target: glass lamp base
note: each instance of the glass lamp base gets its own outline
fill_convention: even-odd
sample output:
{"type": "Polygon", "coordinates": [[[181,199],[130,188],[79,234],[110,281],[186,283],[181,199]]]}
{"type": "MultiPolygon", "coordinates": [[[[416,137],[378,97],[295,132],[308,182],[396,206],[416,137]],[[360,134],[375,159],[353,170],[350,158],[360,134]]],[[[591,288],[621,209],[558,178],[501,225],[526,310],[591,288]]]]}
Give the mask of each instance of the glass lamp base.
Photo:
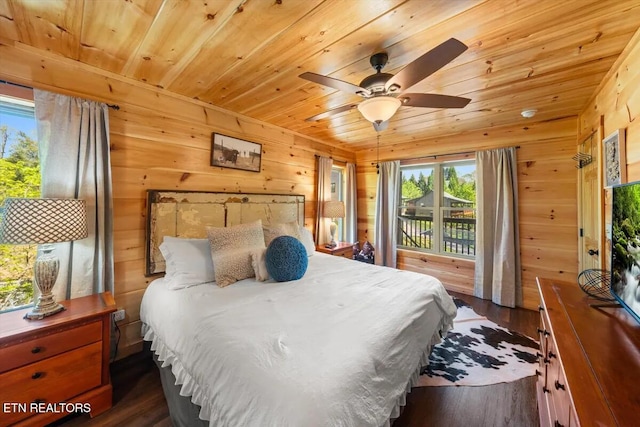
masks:
{"type": "Polygon", "coordinates": [[[40,293],[36,304],[32,310],[23,317],[29,319],[35,320],[50,316],[64,310],[64,306],[56,302],[52,293],[52,290],[55,284],[59,268],[59,261],[53,253],[54,246],[50,244],[41,245],[41,255],[35,260],[34,276],[36,285],[40,293]]]}

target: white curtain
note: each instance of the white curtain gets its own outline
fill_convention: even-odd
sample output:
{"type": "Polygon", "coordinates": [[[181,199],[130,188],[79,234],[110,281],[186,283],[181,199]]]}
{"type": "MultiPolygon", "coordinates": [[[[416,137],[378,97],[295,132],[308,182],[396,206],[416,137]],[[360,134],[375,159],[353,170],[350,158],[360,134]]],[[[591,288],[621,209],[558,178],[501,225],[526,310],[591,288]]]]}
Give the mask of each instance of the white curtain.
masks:
{"type": "Polygon", "coordinates": [[[317,164],[317,205],[316,228],[316,234],[315,239],[317,245],[321,245],[331,241],[330,230],[330,219],[323,216],[323,202],[331,200],[331,175],[333,160],[330,158],[319,156],[317,164]]]}
{"type": "Polygon", "coordinates": [[[377,189],[375,227],[375,264],[396,267],[397,218],[399,196],[400,174],[400,161],[392,161],[379,163],[379,171],[377,189]]]}
{"type": "Polygon", "coordinates": [[[346,241],[352,243],[356,242],[358,238],[357,233],[357,196],[356,173],[356,165],[352,163],[346,163],[346,181],[345,204],[345,217],[346,241]]]}
{"type": "Polygon", "coordinates": [[[34,89],[35,111],[37,122],[42,180],[41,193],[43,198],[77,198],[86,200],[89,234],[87,238],[73,242],[56,244],[56,253],[60,261],[59,275],[53,291],[57,301],[107,291],[113,292],[114,273],[113,268],[112,188],[109,143],[109,119],[107,104],[70,97],[34,89]]]}
{"type": "Polygon", "coordinates": [[[476,157],[477,179],[477,219],[475,275],[474,293],[477,298],[490,299],[495,303],[503,306],[514,307],[522,303],[521,275],[519,249],[518,213],[517,175],[516,148],[508,148],[477,152],[476,157]]]}

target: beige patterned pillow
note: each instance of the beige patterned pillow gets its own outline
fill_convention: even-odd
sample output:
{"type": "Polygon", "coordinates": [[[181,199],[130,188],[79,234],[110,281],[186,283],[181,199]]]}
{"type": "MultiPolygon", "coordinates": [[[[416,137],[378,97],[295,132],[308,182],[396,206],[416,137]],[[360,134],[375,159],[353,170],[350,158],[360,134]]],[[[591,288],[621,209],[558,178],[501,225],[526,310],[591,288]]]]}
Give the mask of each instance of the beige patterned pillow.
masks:
{"type": "Polygon", "coordinates": [[[216,267],[215,272],[216,284],[222,288],[238,281],[255,275],[252,265],[251,252],[265,247],[261,220],[259,220],[255,222],[229,227],[207,227],[207,233],[211,249],[212,259],[216,267]]]}
{"type": "Polygon", "coordinates": [[[299,240],[301,239],[299,228],[297,221],[291,221],[293,222],[264,225],[263,226],[264,238],[264,242],[267,248],[271,241],[277,237],[283,236],[285,235],[294,237],[299,240]]]}

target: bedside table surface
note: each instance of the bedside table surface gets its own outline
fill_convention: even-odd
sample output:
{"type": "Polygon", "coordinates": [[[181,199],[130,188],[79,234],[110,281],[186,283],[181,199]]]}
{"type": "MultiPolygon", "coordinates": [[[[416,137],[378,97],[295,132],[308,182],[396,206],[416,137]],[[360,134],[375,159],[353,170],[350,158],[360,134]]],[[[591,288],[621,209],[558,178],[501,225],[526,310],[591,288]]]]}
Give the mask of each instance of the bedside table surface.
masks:
{"type": "Polygon", "coordinates": [[[316,248],[317,251],[324,253],[330,254],[339,251],[343,251],[348,248],[352,248],[354,244],[352,243],[343,242],[339,242],[336,247],[332,248],[327,248],[323,245],[318,245],[316,248]]]}
{"type": "Polygon", "coordinates": [[[115,302],[110,292],[97,294],[76,298],[59,302],[64,306],[66,310],[40,320],[28,320],[23,318],[25,314],[31,310],[31,307],[17,310],[0,314],[0,346],[21,336],[27,334],[37,331],[42,332],[55,328],[63,324],[83,319],[102,316],[106,313],[112,312],[116,310],[115,302]]]}

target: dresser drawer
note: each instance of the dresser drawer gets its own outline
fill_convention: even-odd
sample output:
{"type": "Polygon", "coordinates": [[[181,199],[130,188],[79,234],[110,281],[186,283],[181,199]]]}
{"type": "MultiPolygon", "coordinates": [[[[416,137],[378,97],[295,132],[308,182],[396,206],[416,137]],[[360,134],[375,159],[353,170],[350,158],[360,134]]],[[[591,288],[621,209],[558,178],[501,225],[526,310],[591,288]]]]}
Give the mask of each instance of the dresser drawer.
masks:
{"type": "MultiPolygon", "coordinates": [[[[39,401],[45,403],[60,403],[90,389],[97,387],[101,384],[101,373],[102,342],[97,342],[92,344],[28,365],[0,375],[0,402],[24,403],[28,405],[32,402],[39,401]]],[[[34,414],[21,412],[3,414],[3,422],[10,424],[34,414]]]]}
{"type": "Polygon", "coordinates": [[[0,373],[22,366],[101,340],[102,334],[102,321],[96,321],[81,326],[26,341],[0,349],[0,373]]]}

